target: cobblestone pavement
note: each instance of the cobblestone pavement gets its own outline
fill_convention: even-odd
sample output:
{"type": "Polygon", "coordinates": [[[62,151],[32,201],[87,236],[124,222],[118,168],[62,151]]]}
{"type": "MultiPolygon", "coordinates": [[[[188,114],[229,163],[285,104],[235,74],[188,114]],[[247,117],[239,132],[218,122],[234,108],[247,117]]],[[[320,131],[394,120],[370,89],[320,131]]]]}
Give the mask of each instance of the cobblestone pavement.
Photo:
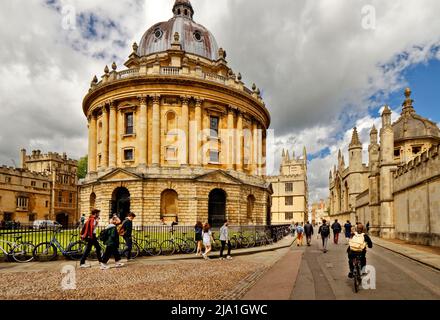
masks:
{"type": "MultiPolygon", "coordinates": [[[[235,299],[240,296],[272,265],[289,249],[274,246],[273,249],[248,255],[234,256],[234,260],[226,260],[212,259],[208,261],[187,256],[181,259],[138,259],[121,268],[112,268],[108,270],[100,270],[97,262],[92,262],[92,269],[78,269],[78,262],[58,261],[47,263],[15,264],[0,264],[0,299],[16,300],[31,299],[55,299],[60,300],[83,299],[88,300],[105,299],[138,300],[193,300],[204,299],[208,300],[235,299]],[[74,271],[74,281],[76,288],[72,290],[63,290],[62,285],[68,279],[72,280],[71,275],[62,273],[63,268],[67,267],[74,271]]],[[[278,246],[291,243],[292,239],[285,239],[278,246]]]]}

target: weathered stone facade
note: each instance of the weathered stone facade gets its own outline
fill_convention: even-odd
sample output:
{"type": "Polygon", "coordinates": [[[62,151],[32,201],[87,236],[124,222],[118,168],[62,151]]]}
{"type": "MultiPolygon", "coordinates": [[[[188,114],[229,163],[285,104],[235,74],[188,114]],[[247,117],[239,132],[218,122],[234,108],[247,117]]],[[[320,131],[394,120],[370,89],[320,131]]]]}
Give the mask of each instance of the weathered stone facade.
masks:
{"type": "MultiPolygon", "coordinates": [[[[355,199],[351,219],[365,223],[370,222],[372,234],[387,238],[398,238],[418,243],[439,246],[440,230],[439,220],[440,213],[438,209],[440,185],[439,179],[440,167],[438,159],[438,147],[440,143],[440,130],[435,123],[416,114],[413,105],[410,89],[405,89],[406,98],[404,102],[401,116],[395,123],[391,124],[391,110],[386,106],[382,115],[382,128],[380,132],[380,143],[378,143],[378,131],[373,127],[370,134],[369,157],[369,167],[365,175],[368,179],[368,185],[355,199]]],[[[332,211],[332,218],[344,219],[348,216],[341,216],[339,211],[332,211]]],[[[330,183],[330,193],[334,192],[334,184],[330,183]]]]}
{"type": "Polygon", "coordinates": [[[137,223],[158,223],[160,218],[186,224],[194,224],[197,220],[208,221],[218,225],[222,219],[228,218],[234,223],[262,224],[269,220],[270,186],[264,179],[265,169],[266,131],[270,123],[270,116],[256,86],[249,90],[227,64],[225,50],[218,48],[214,38],[206,29],[193,21],[194,11],[189,1],[177,1],[173,8],[174,17],[167,22],[157,24],[146,32],[139,45],[133,44],[133,51],[125,65],[129,69],[119,72],[113,63],[111,72],[107,66],[100,82],[95,77],[83,103],[83,110],[89,122],[89,152],[88,175],[80,186],[80,205],[82,213],[87,213],[93,206],[108,214],[117,213],[123,216],[130,210],[138,213],[137,223]]]}
{"type": "Polygon", "coordinates": [[[60,155],[56,153],[41,154],[40,150],[34,150],[31,155],[26,155],[26,150],[22,149],[20,155],[20,168],[8,168],[4,166],[0,168],[0,214],[4,215],[1,220],[10,221],[14,220],[23,224],[31,223],[35,220],[55,220],[64,225],[78,223],[77,204],[77,161],[67,158],[66,154],[60,155]]]}
{"type": "Polygon", "coordinates": [[[307,170],[307,153],[305,147],[302,157],[295,157],[295,154],[290,158],[289,152],[283,150],[282,159],[280,167],[280,175],[268,177],[267,181],[271,183],[273,191],[272,200],[272,223],[277,224],[284,224],[294,222],[306,222],[308,217],[308,193],[307,170]]]}

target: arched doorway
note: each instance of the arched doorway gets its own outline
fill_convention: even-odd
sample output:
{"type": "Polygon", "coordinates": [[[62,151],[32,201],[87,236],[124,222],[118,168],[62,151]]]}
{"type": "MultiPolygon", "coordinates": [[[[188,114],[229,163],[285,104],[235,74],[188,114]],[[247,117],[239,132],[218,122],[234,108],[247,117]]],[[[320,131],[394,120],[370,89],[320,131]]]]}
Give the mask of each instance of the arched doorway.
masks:
{"type": "Polygon", "coordinates": [[[272,207],[271,201],[271,197],[269,196],[267,197],[266,210],[266,225],[271,225],[271,205],[272,207]]]}
{"type": "Polygon", "coordinates": [[[178,222],[178,195],[176,191],[171,189],[167,189],[162,192],[161,197],[161,218],[163,218],[165,222],[178,222]]]}
{"type": "Polygon", "coordinates": [[[112,214],[117,214],[121,220],[124,220],[130,211],[130,194],[127,188],[122,187],[116,188],[113,193],[112,200],[112,209],[110,213],[110,216],[114,215],[112,214]]]}
{"type": "Polygon", "coordinates": [[[62,225],[63,227],[67,227],[69,222],[69,217],[67,213],[58,213],[56,216],[56,221],[62,225]]]}
{"type": "Polygon", "coordinates": [[[226,217],[226,194],[223,190],[219,189],[215,189],[210,192],[209,196],[208,213],[208,223],[213,227],[218,227],[222,226],[226,217]]]}

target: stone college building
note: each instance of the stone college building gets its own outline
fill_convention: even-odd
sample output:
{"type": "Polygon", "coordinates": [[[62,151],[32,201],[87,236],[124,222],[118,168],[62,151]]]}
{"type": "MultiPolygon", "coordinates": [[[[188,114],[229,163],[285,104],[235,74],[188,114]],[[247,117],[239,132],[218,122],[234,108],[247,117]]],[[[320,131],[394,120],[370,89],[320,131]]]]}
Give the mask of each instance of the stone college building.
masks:
{"type": "Polygon", "coordinates": [[[233,224],[266,224],[270,222],[271,186],[265,181],[266,131],[270,123],[270,116],[260,95],[260,90],[254,85],[252,89],[245,87],[240,73],[236,73],[228,66],[225,49],[219,48],[213,35],[203,26],[194,21],[194,10],[189,0],[176,0],[172,9],[173,17],[168,21],[155,24],[145,32],[139,44],[133,44],[133,50],[125,64],[127,69],[118,72],[115,62],[110,69],[106,67],[100,81],[95,77],[83,102],[83,111],[88,120],[89,136],[89,153],[88,175],[80,184],[80,212],[85,213],[96,207],[106,215],[117,213],[123,218],[130,210],[138,214],[137,223],[142,224],[158,223],[162,217],[167,222],[176,221],[180,224],[194,224],[197,220],[208,221],[214,226],[220,226],[226,217],[233,224]]]}

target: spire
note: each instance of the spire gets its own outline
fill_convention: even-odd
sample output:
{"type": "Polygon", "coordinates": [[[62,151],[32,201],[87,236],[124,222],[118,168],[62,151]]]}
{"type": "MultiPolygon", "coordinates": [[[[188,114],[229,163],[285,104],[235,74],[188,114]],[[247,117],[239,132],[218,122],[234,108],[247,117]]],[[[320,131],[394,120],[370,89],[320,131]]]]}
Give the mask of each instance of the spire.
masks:
{"type": "Polygon", "coordinates": [[[332,172],[330,169],[329,176],[329,180],[332,180],[332,172]]]}
{"type": "Polygon", "coordinates": [[[357,133],[357,129],[358,128],[354,127],[351,141],[350,146],[351,147],[360,146],[362,145],[359,139],[358,132],[357,133]]]}
{"type": "Polygon", "coordinates": [[[373,123],[373,126],[370,132],[370,143],[373,144],[377,144],[378,132],[378,131],[373,123]]]}
{"type": "Polygon", "coordinates": [[[306,146],[304,146],[303,149],[303,158],[306,162],[307,160],[307,153],[306,146]]]}
{"type": "Polygon", "coordinates": [[[179,16],[186,17],[192,19],[194,14],[194,11],[190,1],[188,0],[176,0],[172,10],[174,15],[175,16],[179,16]]]}
{"type": "Polygon", "coordinates": [[[410,88],[406,88],[404,93],[406,98],[402,105],[403,107],[402,111],[402,115],[407,115],[414,114],[415,112],[413,105],[414,100],[411,99],[411,93],[412,93],[410,88]]]}
{"type": "Polygon", "coordinates": [[[290,161],[289,151],[287,149],[286,154],[286,160],[289,161],[290,161]]]}

